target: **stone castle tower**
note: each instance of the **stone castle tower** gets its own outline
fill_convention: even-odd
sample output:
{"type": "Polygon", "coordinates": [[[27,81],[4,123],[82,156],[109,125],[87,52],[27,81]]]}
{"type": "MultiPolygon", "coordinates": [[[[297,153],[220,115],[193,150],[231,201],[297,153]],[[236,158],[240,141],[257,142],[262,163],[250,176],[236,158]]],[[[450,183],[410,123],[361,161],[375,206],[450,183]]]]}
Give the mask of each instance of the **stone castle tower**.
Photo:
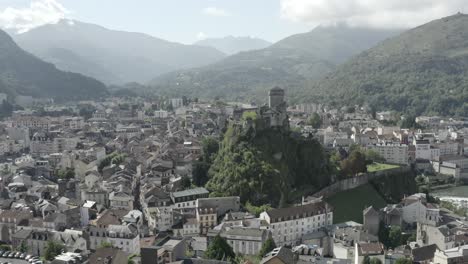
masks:
{"type": "Polygon", "coordinates": [[[285,104],[284,99],[285,95],[285,91],[279,87],[273,87],[269,92],[268,96],[269,96],[268,100],[269,106],[271,109],[277,109],[281,107],[285,104]]]}

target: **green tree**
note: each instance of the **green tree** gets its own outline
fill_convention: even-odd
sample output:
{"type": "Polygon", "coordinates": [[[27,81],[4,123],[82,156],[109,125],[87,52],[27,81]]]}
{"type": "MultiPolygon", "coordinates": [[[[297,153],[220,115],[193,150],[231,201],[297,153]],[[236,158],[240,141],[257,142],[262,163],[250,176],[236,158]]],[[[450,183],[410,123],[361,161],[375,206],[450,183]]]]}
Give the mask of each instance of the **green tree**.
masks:
{"type": "Polygon", "coordinates": [[[181,186],[184,190],[190,188],[191,186],[191,182],[190,178],[186,176],[182,176],[181,179],[181,186]]]}
{"type": "Polygon", "coordinates": [[[85,118],[86,119],[88,119],[92,117],[94,112],[96,111],[96,108],[94,106],[90,105],[87,104],[80,107],[79,111],[79,115],[85,118]]]}
{"type": "Polygon", "coordinates": [[[387,249],[390,245],[389,238],[389,228],[385,225],[383,221],[380,221],[378,235],[379,240],[387,249]]]}
{"type": "Polygon", "coordinates": [[[354,150],[347,159],[341,161],[341,171],[347,176],[355,176],[359,173],[367,171],[367,167],[365,155],[360,151],[356,150],[354,150]]]}
{"type": "Polygon", "coordinates": [[[371,264],[382,264],[382,261],[380,259],[373,257],[375,258],[371,258],[370,263],[371,264]]]}
{"type": "Polygon", "coordinates": [[[59,170],[57,173],[57,177],[61,179],[71,179],[75,177],[75,170],[72,168],[67,168],[65,169],[59,170]]]}
{"type": "Polygon", "coordinates": [[[362,261],[361,264],[370,264],[370,257],[369,256],[365,256],[362,261]]]}
{"type": "Polygon", "coordinates": [[[256,216],[257,218],[263,212],[271,209],[273,208],[269,205],[265,205],[257,206],[252,205],[248,200],[245,205],[245,207],[249,213],[250,213],[256,216]]]}
{"type": "Polygon", "coordinates": [[[414,262],[410,259],[404,258],[400,258],[396,260],[395,263],[396,264],[411,264],[414,262]]]}
{"type": "Polygon", "coordinates": [[[203,186],[208,182],[209,178],[208,172],[210,168],[210,164],[206,162],[202,161],[195,161],[192,166],[192,177],[193,183],[197,186],[203,186]]]}
{"type": "Polygon", "coordinates": [[[64,245],[55,241],[49,240],[51,241],[48,241],[45,249],[44,258],[49,261],[51,261],[57,256],[61,254],[66,249],[64,245]]]}
{"type": "Polygon", "coordinates": [[[211,242],[207,249],[205,253],[205,257],[209,259],[222,260],[234,260],[236,256],[232,248],[227,242],[226,240],[218,235],[211,241],[211,242]]]}
{"type": "Polygon", "coordinates": [[[24,253],[28,251],[28,247],[25,241],[22,241],[20,245],[18,246],[17,250],[20,252],[24,253]]]}
{"type": "Polygon", "coordinates": [[[259,253],[259,257],[262,258],[268,253],[272,251],[272,250],[276,248],[276,245],[273,239],[272,238],[268,238],[263,244],[261,249],[259,253]]]}
{"type": "Polygon", "coordinates": [[[316,129],[320,128],[322,124],[322,120],[321,116],[317,113],[313,113],[308,120],[307,123],[309,125],[316,129]]]}
{"type": "Polygon", "coordinates": [[[211,164],[214,160],[215,156],[219,150],[219,141],[217,140],[213,137],[207,137],[202,140],[202,157],[203,161],[204,161],[211,164]]]}
{"type": "Polygon", "coordinates": [[[420,126],[416,123],[416,119],[414,115],[407,115],[401,120],[400,125],[401,128],[408,128],[406,129],[413,128],[419,128],[420,126]]]}
{"type": "Polygon", "coordinates": [[[370,149],[365,152],[366,161],[367,160],[374,162],[383,162],[384,160],[384,158],[376,151],[372,149],[370,149]]]}
{"type": "Polygon", "coordinates": [[[395,248],[401,245],[402,243],[402,235],[401,228],[398,226],[392,226],[389,231],[389,238],[390,246],[391,248],[395,248]]]}

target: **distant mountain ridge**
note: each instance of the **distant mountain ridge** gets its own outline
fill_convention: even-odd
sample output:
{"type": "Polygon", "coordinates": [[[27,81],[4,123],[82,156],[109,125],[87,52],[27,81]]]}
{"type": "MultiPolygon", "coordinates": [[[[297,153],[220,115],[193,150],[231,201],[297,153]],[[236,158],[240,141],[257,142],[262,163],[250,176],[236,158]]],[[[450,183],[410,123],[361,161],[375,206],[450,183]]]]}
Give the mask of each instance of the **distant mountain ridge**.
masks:
{"type": "Polygon", "coordinates": [[[150,83],[157,92],[172,95],[186,95],[211,98],[216,97],[239,100],[256,101],[262,100],[268,89],[276,85],[283,86],[288,92],[288,98],[300,99],[305,92],[303,87],[310,87],[311,83],[319,79],[335,69],[338,64],[385,39],[402,32],[398,30],[379,30],[363,28],[354,28],[344,25],[339,25],[335,27],[318,27],[309,32],[295,35],[282,40],[264,49],[239,53],[228,57],[216,63],[203,67],[186,70],[177,71],[157,77],[150,83]]]}
{"type": "Polygon", "coordinates": [[[309,89],[306,98],[315,98],[323,101],[334,102],[338,105],[343,103],[352,104],[367,104],[376,110],[394,110],[407,112],[414,115],[427,114],[468,116],[468,15],[459,14],[436,20],[405,32],[400,35],[387,40],[353,58],[339,67],[316,85],[309,89]]]}
{"type": "Polygon", "coordinates": [[[206,65],[224,58],[225,54],[213,48],[175,43],[156,38],[145,34],[112,30],[96,25],[73,20],[63,20],[55,24],[49,24],[35,28],[25,33],[13,36],[17,42],[22,48],[47,61],[56,64],[58,68],[69,71],[73,71],[85,74],[108,83],[146,82],[163,73],[179,69],[195,67],[206,65]]]}
{"type": "Polygon", "coordinates": [[[230,55],[242,52],[262,49],[267,47],[271,45],[272,43],[262,39],[250,37],[240,37],[229,36],[222,38],[208,38],[194,43],[195,45],[211,47],[215,48],[226,54],[230,55]]]}
{"type": "Polygon", "coordinates": [[[8,94],[10,98],[19,95],[28,95],[36,97],[54,98],[58,100],[78,100],[83,99],[98,98],[108,93],[105,85],[97,80],[79,74],[57,70],[54,65],[45,62],[26,52],[20,48],[6,32],[0,30],[0,92],[8,94]]]}

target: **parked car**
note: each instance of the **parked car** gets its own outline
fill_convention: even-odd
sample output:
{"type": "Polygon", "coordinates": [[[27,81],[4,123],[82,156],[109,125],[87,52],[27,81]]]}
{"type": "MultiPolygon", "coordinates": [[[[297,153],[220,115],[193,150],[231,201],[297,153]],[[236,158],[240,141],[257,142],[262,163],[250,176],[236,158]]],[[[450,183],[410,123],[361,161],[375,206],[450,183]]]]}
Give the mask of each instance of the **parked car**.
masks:
{"type": "Polygon", "coordinates": [[[34,262],[39,260],[39,258],[35,256],[33,257],[28,260],[30,264],[31,263],[35,263],[34,262]]]}
{"type": "Polygon", "coordinates": [[[8,256],[8,258],[14,258],[16,254],[15,252],[11,252],[8,256]]]}
{"type": "Polygon", "coordinates": [[[20,252],[16,252],[14,256],[14,258],[20,258],[20,257],[22,253],[20,252]]]}
{"type": "Polygon", "coordinates": [[[3,253],[2,256],[3,257],[8,257],[8,256],[10,253],[10,251],[7,251],[3,253]]]}
{"type": "Polygon", "coordinates": [[[26,254],[25,260],[28,260],[33,257],[32,255],[28,254],[27,256],[26,254]]]}

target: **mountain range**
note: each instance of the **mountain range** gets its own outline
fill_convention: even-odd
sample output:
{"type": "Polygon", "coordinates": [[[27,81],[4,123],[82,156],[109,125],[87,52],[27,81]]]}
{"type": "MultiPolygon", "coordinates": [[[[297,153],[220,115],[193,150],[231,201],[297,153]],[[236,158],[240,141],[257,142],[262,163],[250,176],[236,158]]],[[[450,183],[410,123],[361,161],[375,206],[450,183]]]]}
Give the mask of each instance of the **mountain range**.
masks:
{"type": "Polygon", "coordinates": [[[180,69],[207,65],[224,58],[225,54],[211,47],[205,47],[193,45],[185,45],[156,38],[145,34],[112,30],[96,25],[73,20],[64,19],[55,24],[49,24],[38,27],[24,33],[12,35],[20,47],[46,61],[55,64],[59,69],[81,73],[97,79],[109,84],[121,84],[129,82],[146,82],[161,74],[180,69]]]}
{"type": "Polygon", "coordinates": [[[241,52],[246,51],[256,50],[265,48],[271,45],[272,43],[262,39],[250,37],[240,37],[228,36],[223,38],[208,38],[194,43],[194,45],[204,46],[216,48],[217,50],[221,51],[226,54],[231,55],[241,52]]]}
{"type": "Polygon", "coordinates": [[[253,100],[264,97],[267,90],[276,85],[287,87],[290,98],[302,94],[298,92],[311,85],[311,83],[331,72],[339,65],[351,57],[371,47],[385,39],[399,34],[402,30],[395,30],[360,28],[355,28],[342,24],[330,27],[320,26],[309,32],[288,37],[264,49],[243,52],[230,56],[210,65],[193,69],[177,71],[157,77],[151,82],[151,86],[159,93],[174,95],[182,94],[205,98],[222,97],[227,99],[246,100],[253,100]]]}
{"type": "Polygon", "coordinates": [[[452,16],[439,19],[407,31],[398,36],[389,39],[362,53],[346,62],[316,84],[308,88],[305,97],[340,104],[367,104],[376,110],[392,110],[403,111],[414,115],[425,114],[454,115],[468,116],[468,15],[458,14],[452,16]]]}
{"type": "Polygon", "coordinates": [[[30,95],[36,97],[54,98],[58,100],[76,100],[94,98],[106,95],[108,93],[104,84],[94,79],[75,73],[60,71],[53,64],[47,63],[28,53],[21,49],[6,32],[0,30],[0,93],[6,93],[11,98],[17,95],[30,95]]]}

